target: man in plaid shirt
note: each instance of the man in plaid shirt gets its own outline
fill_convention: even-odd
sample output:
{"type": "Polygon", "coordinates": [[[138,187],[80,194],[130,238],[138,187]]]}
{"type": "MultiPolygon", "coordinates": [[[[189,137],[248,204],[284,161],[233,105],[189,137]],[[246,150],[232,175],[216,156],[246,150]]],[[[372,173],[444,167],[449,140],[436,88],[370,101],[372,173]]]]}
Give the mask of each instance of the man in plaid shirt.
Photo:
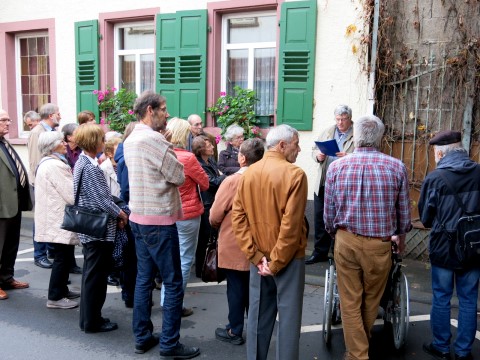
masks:
{"type": "Polygon", "coordinates": [[[411,229],[409,186],[406,168],[401,161],[379,152],[384,126],[378,117],[371,115],[358,119],[354,124],[354,134],[355,152],[332,163],[328,169],[325,187],[325,202],[324,217],[326,229],[335,240],[334,255],[337,268],[337,277],[339,292],[342,303],[342,317],[346,350],[345,359],[368,359],[370,331],[377,316],[378,307],[385,288],[391,264],[391,244],[392,236],[396,235],[399,252],[403,251],[406,233],[411,229]]]}

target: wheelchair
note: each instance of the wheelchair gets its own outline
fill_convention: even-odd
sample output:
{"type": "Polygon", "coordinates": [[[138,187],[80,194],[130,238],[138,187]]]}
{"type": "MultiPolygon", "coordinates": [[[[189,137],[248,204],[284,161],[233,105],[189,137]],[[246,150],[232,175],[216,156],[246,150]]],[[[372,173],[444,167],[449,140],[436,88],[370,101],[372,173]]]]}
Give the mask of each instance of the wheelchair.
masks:
{"type": "MultiPolygon", "coordinates": [[[[409,297],[408,282],[406,276],[402,272],[401,258],[396,251],[396,243],[392,243],[392,264],[383,296],[379,305],[383,310],[384,330],[388,332],[392,341],[393,345],[396,350],[400,350],[404,347],[408,333],[409,319],[409,297]]],[[[338,292],[336,266],[331,252],[329,255],[329,265],[326,271],[325,280],[323,326],[323,339],[328,348],[331,344],[332,326],[341,323],[341,306],[340,297],[338,292]]]]}

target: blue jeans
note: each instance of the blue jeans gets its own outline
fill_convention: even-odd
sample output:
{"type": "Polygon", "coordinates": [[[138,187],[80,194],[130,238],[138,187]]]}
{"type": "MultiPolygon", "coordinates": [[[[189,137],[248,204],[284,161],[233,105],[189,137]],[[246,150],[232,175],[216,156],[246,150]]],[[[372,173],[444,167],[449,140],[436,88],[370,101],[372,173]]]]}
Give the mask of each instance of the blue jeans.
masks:
{"type": "Polygon", "coordinates": [[[165,300],[163,305],[162,330],[160,341],[160,347],[162,351],[168,351],[176,347],[178,343],[181,321],[183,294],[179,246],[176,224],[159,226],[151,225],[141,225],[131,222],[131,226],[135,239],[137,259],[137,275],[134,298],[133,321],[133,330],[135,338],[137,344],[143,344],[151,338],[152,332],[150,297],[152,283],[158,270],[162,279],[162,285],[165,289],[165,300]]]}
{"type": "MultiPolygon", "coordinates": [[[[190,275],[192,265],[196,250],[201,218],[200,216],[189,220],[177,221],[177,227],[180,250],[181,267],[183,282],[183,291],[185,292],[190,275]]],[[[161,305],[163,306],[165,291],[164,287],[162,285],[161,294],[161,305]]]]}
{"type": "Polygon", "coordinates": [[[468,271],[456,271],[432,265],[432,283],[433,297],[431,313],[431,325],[433,336],[433,346],[438,350],[445,352],[450,352],[450,340],[452,336],[450,329],[450,317],[451,309],[450,302],[455,285],[459,304],[458,327],[456,339],[454,343],[455,354],[462,356],[467,356],[471,351],[475,336],[477,324],[476,316],[478,292],[480,273],[480,268],[473,269],[468,271]]]}

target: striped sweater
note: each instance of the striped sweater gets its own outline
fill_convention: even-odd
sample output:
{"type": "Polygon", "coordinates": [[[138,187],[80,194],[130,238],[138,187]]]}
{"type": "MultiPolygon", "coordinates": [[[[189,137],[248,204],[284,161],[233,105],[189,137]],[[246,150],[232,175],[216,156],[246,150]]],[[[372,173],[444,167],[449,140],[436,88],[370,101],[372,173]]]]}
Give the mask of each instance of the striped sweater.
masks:
{"type": "Polygon", "coordinates": [[[170,143],[166,141],[163,135],[144,124],[140,123],[136,125],[133,131],[124,143],[124,156],[128,171],[130,194],[129,206],[131,210],[130,220],[140,225],[170,225],[182,219],[183,215],[180,194],[178,188],[185,182],[184,168],[177,158],[170,143]]]}

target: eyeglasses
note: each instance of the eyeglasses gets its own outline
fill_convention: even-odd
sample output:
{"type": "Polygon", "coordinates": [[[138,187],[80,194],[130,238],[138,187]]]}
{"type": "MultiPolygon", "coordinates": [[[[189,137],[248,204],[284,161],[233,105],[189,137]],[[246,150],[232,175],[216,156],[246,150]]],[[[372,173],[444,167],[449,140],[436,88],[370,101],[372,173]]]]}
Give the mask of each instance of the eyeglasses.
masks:
{"type": "Polygon", "coordinates": [[[193,123],[192,126],[195,127],[201,127],[202,126],[202,122],[197,122],[199,123],[193,123]]]}
{"type": "Polygon", "coordinates": [[[2,118],[1,117],[0,122],[12,122],[12,120],[8,118],[2,118]]]}

